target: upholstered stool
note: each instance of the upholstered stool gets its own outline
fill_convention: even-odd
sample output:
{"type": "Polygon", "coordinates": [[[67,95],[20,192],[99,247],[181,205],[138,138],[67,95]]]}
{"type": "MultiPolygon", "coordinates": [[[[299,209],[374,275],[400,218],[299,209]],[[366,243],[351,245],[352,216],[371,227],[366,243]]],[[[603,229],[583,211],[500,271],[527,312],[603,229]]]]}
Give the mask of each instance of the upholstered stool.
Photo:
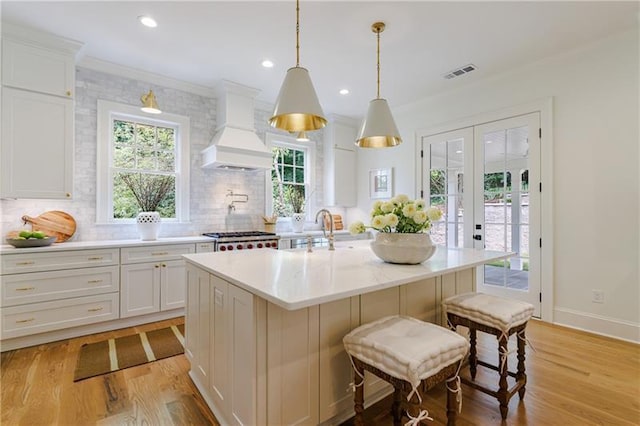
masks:
{"type": "Polygon", "coordinates": [[[364,371],[368,371],[393,385],[394,389],[394,401],[391,409],[395,426],[400,424],[403,408],[407,409],[407,414],[411,420],[408,424],[417,425],[421,420],[430,419],[428,411],[421,408],[422,394],[438,384],[447,381],[447,413],[448,425],[454,425],[461,402],[461,390],[458,377],[459,368],[469,349],[469,344],[466,339],[456,333],[434,324],[424,322],[410,317],[390,316],[358,327],[345,336],[343,340],[347,352],[350,356],[354,369],[355,394],[354,398],[355,424],[359,426],[363,425],[364,397],[364,371]]]}
{"type": "Polygon", "coordinates": [[[470,342],[469,362],[471,382],[462,376],[461,380],[466,384],[498,399],[502,420],[507,418],[509,400],[517,391],[521,400],[524,398],[527,379],[525,371],[525,329],[528,321],[531,317],[534,309],[533,305],[520,301],[507,299],[480,293],[467,293],[445,299],[442,304],[447,316],[447,321],[453,330],[459,325],[469,328],[470,342]],[[477,330],[494,335],[498,338],[499,367],[477,359],[476,338],[477,330]],[[490,389],[475,382],[477,364],[497,371],[500,376],[497,390],[490,389]],[[517,333],[517,357],[518,361],[516,373],[510,372],[507,364],[509,335],[517,333]],[[513,388],[508,388],[507,376],[515,377],[516,382],[513,388]]]}

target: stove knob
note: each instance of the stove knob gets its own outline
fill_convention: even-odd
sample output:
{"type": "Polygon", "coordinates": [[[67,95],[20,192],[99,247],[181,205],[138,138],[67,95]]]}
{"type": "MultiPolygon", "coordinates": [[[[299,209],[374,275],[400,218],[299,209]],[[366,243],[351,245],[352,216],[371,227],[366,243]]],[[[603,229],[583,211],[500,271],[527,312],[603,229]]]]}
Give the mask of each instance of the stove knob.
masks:
{"type": "Polygon", "coordinates": [[[257,246],[257,248],[262,248],[263,246],[263,244],[262,243],[258,243],[257,246]]]}
{"type": "Polygon", "coordinates": [[[235,247],[239,250],[242,250],[243,248],[244,247],[240,244],[239,244],[235,247]]]}
{"type": "Polygon", "coordinates": [[[253,249],[253,244],[249,243],[247,246],[247,249],[253,249]]]}
{"type": "Polygon", "coordinates": [[[226,247],[224,246],[220,246],[220,251],[226,251],[226,247]]]}
{"type": "Polygon", "coordinates": [[[233,246],[232,245],[228,245],[227,248],[229,250],[233,250],[233,246]]]}

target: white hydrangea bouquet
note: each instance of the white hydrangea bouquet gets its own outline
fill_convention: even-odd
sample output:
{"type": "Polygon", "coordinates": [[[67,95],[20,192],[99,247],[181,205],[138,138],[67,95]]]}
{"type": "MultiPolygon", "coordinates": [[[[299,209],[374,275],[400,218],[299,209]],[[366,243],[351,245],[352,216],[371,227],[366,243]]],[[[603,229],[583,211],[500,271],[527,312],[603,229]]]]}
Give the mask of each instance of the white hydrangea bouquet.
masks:
{"type": "Polygon", "coordinates": [[[421,233],[429,230],[433,222],[441,219],[442,213],[438,208],[432,207],[426,208],[426,202],[422,199],[411,200],[407,195],[401,194],[387,201],[376,201],[371,212],[371,226],[366,226],[362,221],[356,221],[349,226],[349,230],[351,234],[357,234],[365,232],[368,227],[384,233],[421,233]]]}

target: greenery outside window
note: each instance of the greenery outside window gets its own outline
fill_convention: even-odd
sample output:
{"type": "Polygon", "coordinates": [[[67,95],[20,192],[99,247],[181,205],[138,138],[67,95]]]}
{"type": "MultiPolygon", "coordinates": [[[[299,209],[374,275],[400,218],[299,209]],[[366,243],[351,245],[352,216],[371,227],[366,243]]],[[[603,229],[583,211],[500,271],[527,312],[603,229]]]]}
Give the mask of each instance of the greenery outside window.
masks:
{"type": "Polygon", "coordinates": [[[168,193],[156,208],[164,221],[188,221],[189,179],[188,131],[189,118],[164,113],[158,119],[145,116],[138,108],[105,101],[98,101],[98,170],[97,223],[128,222],[134,219],[140,210],[140,206],[153,197],[153,193],[159,188],[168,193]],[[141,195],[147,196],[147,200],[140,199],[141,195]],[[136,192],[132,191],[131,186],[135,186],[136,192]]]}
{"type": "Polygon", "coordinates": [[[273,154],[273,166],[269,172],[267,201],[267,211],[271,210],[277,217],[289,217],[294,213],[309,213],[313,208],[309,190],[312,186],[313,176],[313,167],[314,147],[308,143],[297,143],[294,138],[289,138],[267,134],[267,143],[273,154]]]}

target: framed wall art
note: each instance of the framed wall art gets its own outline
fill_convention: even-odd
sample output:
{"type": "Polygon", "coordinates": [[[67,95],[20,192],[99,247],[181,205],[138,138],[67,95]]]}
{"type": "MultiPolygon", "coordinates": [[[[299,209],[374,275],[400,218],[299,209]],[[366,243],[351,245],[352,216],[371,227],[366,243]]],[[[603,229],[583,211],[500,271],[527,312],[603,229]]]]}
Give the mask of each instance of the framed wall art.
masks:
{"type": "Polygon", "coordinates": [[[392,168],[387,168],[383,169],[374,169],[370,171],[370,199],[389,198],[393,197],[392,185],[393,187],[392,176],[392,168]]]}

